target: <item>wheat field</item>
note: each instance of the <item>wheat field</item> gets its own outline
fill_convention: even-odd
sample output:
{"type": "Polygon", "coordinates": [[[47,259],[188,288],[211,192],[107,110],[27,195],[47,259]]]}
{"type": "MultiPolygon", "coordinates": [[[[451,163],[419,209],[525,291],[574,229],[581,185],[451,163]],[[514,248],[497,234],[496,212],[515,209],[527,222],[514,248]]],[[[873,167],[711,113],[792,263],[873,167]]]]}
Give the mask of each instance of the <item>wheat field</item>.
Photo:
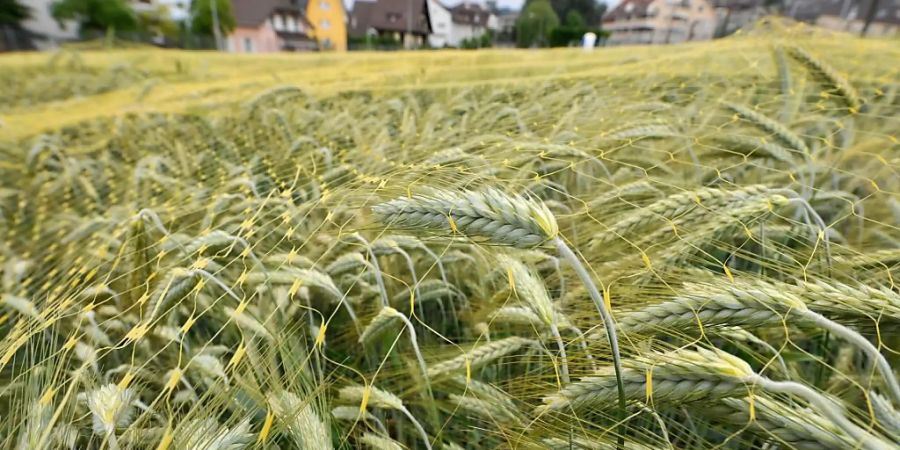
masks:
{"type": "Polygon", "coordinates": [[[726,39],[689,45],[598,49],[506,50],[241,56],[134,48],[68,48],[59,52],[0,55],[0,400],[0,449],[171,449],[888,449],[900,447],[900,333],[900,73],[898,40],[860,39],[772,19],[726,39]]]}

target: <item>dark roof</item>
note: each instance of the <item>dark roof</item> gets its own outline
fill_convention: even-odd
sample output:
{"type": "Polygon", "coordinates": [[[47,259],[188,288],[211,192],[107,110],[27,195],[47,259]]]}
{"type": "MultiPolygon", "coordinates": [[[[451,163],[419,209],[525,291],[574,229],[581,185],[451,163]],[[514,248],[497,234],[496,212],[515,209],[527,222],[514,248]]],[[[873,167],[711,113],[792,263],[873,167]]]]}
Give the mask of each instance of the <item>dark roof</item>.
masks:
{"type": "Polygon", "coordinates": [[[379,31],[390,31],[403,32],[407,31],[407,15],[412,4],[413,18],[410,31],[415,34],[429,34],[431,30],[427,7],[425,0],[384,0],[368,1],[356,0],[351,11],[350,30],[350,36],[363,37],[370,28],[379,31]]]}
{"type": "Polygon", "coordinates": [[[307,4],[307,0],[231,0],[232,6],[232,10],[237,26],[248,27],[257,27],[261,24],[275,12],[295,13],[303,16],[305,21],[305,13],[307,4]]]}
{"type": "Polygon", "coordinates": [[[479,4],[464,2],[454,7],[448,8],[451,14],[451,20],[455,23],[470,25],[486,25],[491,13],[487,10],[482,8],[479,4]]]}
{"type": "MultiPolygon", "coordinates": [[[[868,14],[873,0],[852,0],[845,11],[844,6],[844,0],[822,0],[816,4],[819,8],[817,16],[822,15],[845,17],[855,12],[855,16],[851,16],[850,20],[857,20],[864,21],[868,14]]],[[[878,8],[873,18],[873,23],[887,23],[900,25],[900,0],[881,0],[878,4],[878,8]]]]}
{"type": "Polygon", "coordinates": [[[714,8],[725,8],[735,10],[751,9],[765,6],[765,0],[711,0],[711,3],[714,8]]]}
{"type": "Polygon", "coordinates": [[[609,22],[619,20],[624,20],[632,18],[646,17],[647,13],[647,10],[654,0],[624,0],[616,7],[603,16],[603,22],[609,22]]]}

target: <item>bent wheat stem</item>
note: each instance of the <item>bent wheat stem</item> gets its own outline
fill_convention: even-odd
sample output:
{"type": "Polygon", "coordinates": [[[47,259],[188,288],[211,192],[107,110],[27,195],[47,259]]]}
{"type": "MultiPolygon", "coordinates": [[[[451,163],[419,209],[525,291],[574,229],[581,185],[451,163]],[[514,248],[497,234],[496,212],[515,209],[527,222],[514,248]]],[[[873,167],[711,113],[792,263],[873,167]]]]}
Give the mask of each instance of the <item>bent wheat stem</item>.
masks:
{"type": "MultiPolygon", "coordinates": [[[[557,236],[553,241],[561,257],[571,265],[587,290],[597,309],[600,314],[605,326],[612,356],[614,369],[617,381],[619,414],[621,415],[620,420],[624,419],[626,408],[626,402],[625,391],[622,376],[621,360],[618,345],[618,340],[613,319],[603,299],[592,280],[590,275],[574,253],[564,241],[557,236]]],[[[620,448],[623,444],[624,434],[619,433],[620,448]]]]}

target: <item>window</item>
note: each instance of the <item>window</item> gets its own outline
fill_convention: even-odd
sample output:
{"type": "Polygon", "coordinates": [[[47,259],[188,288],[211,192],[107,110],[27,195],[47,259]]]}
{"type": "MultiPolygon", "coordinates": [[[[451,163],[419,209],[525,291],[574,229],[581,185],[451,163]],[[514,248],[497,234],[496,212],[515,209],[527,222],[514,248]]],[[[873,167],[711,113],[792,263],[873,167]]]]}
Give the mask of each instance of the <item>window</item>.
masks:
{"type": "Polygon", "coordinates": [[[273,26],[276,31],[280,31],[284,30],[285,25],[284,22],[284,17],[279,14],[274,16],[273,22],[273,26]]]}
{"type": "Polygon", "coordinates": [[[287,19],[287,30],[290,32],[297,32],[297,23],[294,17],[292,16],[288,16],[287,19]]]}
{"type": "Polygon", "coordinates": [[[397,13],[387,13],[387,18],[388,22],[394,23],[399,21],[401,18],[401,14],[397,13]]]}
{"type": "Polygon", "coordinates": [[[330,21],[326,19],[324,19],[320,21],[320,28],[324,30],[326,30],[330,29],[330,21]]]}
{"type": "Polygon", "coordinates": [[[328,1],[324,0],[320,0],[319,3],[319,8],[324,11],[330,9],[330,4],[328,1]]]}
{"type": "Polygon", "coordinates": [[[252,53],[254,52],[253,45],[253,41],[250,37],[245,37],[243,41],[244,47],[244,52],[247,53],[252,53]]]}

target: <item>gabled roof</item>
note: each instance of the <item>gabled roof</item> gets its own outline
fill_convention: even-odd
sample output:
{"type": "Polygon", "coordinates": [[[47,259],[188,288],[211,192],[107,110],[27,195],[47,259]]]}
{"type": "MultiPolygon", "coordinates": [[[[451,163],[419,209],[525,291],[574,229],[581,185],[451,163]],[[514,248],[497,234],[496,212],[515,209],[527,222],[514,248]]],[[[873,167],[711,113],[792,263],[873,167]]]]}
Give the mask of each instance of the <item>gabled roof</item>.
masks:
{"type": "Polygon", "coordinates": [[[232,6],[232,10],[237,26],[246,27],[258,27],[275,12],[297,13],[305,18],[307,4],[307,0],[231,0],[232,6]]]}
{"type": "Polygon", "coordinates": [[[631,18],[646,17],[649,6],[656,0],[624,0],[616,7],[603,16],[603,21],[607,22],[619,20],[625,20],[631,18]]]}
{"type": "Polygon", "coordinates": [[[489,18],[491,13],[477,4],[464,1],[458,5],[447,9],[451,12],[451,20],[455,23],[469,25],[479,25],[483,26],[487,24],[489,18]]]}
{"type": "Polygon", "coordinates": [[[425,0],[386,0],[366,1],[358,0],[354,2],[350,23],[350,34],[354,36],[364,36],[369,29],[375,29],[379,31],[388,31],[405,32],[410,24],[410,32],[417,34],[430,34],[431,30],[427,7],[425,0]],[[411,9],[413,17],[408,26],[407,17],[411,9]]]}

